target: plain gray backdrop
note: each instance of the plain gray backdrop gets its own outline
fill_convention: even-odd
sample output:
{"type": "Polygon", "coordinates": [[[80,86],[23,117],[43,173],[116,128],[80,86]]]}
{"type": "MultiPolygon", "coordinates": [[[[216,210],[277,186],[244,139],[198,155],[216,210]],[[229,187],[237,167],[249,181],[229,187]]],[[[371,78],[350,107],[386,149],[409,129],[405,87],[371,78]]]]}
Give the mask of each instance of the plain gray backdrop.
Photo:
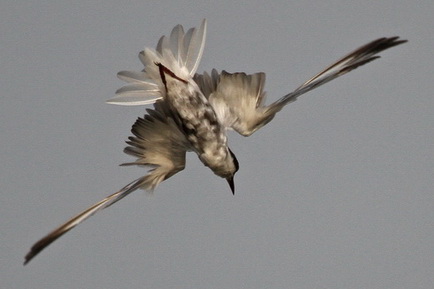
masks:
{"type": "Polygon", "coordinates": [[[226,288],[431,288],[434,283],[434,136],[433,21],[434,5],[432,1],[229,1],[3,1],[0,5],[0,51],[1,89],[0,122],[0,221],[0,288],[17,288],[226,288]],[[381,58],[300,98],[281,112],[272,122],[248,139],[230,132],[230,144],[242,166],[236,176],[236,193],[233,197],[227,183],[201,164],[196,155],[189,153],[186,169],[165,182],[151,195],[138,191],[109,209],[103,211],[64,236],[23,267],[23,258],[33,243],[70,217],[147,172],[142,168],[117,166],[133,159],[122,152],[132,124],[145,113],[145,107],[120,107],[103,103],[123,84],[115,76],[119,70],[142,70],[137,54],[145,46],[155,47],[160,36],[169,33],[175,25],[198,26],[203,18],[208,18],[208,38],[199,72],[213,68],[251,73],[262,71],[267,73],[268,102],[274,101],[350,51],[378,37],[399,35],[410,42],[383,52],[381,58]]]}

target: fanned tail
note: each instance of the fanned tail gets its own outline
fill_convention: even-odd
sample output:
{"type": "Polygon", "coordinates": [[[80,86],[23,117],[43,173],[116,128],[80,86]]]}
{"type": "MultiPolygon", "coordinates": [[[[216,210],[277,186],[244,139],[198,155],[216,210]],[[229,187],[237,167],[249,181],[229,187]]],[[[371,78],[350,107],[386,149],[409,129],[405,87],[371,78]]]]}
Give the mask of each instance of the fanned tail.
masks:
{"type": "Polygon", "coordinates": [[[145,67],[142,72],[126,71],[122,71],[118,73],[118,78],[130,83],[116,91],[116,96],[108,100],[107,103],[127,106],[152,104],[163,97],[164,91],[164,86],[161,81],[158,68],[155,64],[160,63],[176,74],[177,76],[186,80],[193,77],[197,69],[201,59],[205,45],[206,27],[207,23],[204,18],[199,28],[191,28],[185,34],[182,25],[175,26],[172,31],[170,37],[165,36],[161,37],[155,50],[154,49],[146,48],[139,53],[139,58],[145,67]]]}

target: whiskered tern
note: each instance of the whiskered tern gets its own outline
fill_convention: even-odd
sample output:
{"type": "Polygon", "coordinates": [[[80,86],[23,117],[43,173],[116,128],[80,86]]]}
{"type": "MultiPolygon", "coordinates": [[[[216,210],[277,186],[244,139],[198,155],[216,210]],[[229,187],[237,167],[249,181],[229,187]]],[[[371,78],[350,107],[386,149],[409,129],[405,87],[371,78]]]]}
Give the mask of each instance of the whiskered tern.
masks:
{"type": "Polygon", "coordinates": [[[303,94],[380,57],[377,53],[408,41],[394,37],[377,39],[362,46],[334,63],[308,80],[292,92],[282,97],[269,105],[265,105],[265,73],[253,73],[255,74],[219,72],[213,68],[212,73],[196,74],[204,49],[207,21],[203,20],[199,28],[192,28],[185,33],[181,25],[175,26],[169,37],[161,37],[155,50],[147,47],[138,55],[145,68],[141,72],[121,71],[117,76],[128,83],[117,91],[115,97],[106,102],[113,104],[133,106],[153,104],[153,109],[147,109],[147,114],[136,121],[132,128],[133,136],[129,137],[124,152],[135,157],[136,161],[122,165],[137,165],[150,167],[148,174],[135,180],[116,192],[82,212],[51,232],[33,245],[25,258],[24,265],[51,243],[70,230],[97,212],[110,206],[137,189],[154,190],[158,184],[185,168],[185,151],[194,151],[204,165],[208,167],[217,175],[227,180],[232,192],[235,193],[234,176],[239,167],[238,161],[228,145],[227,130],[233,129],[244,136],[249,136],[272,120],[277,112],[303,94]]]}

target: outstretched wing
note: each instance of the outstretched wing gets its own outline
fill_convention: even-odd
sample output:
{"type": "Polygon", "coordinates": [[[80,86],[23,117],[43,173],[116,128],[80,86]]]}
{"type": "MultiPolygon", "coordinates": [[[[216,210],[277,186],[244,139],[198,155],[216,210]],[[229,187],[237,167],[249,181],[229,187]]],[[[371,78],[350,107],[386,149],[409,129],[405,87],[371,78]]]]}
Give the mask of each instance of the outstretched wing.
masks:
{"type": "Polygon", "coordinates": [[[116,96],[108,100],[107,103],[127,106],[152,104],[163,97],[164,90],[164,86],[161,79],[158,68],[155,64],[160,63],[176,74],[177,76],[186,80],[192,78],[196,71],[200,62],[203,52],[205,44],[206,28],[206,20],[204,19],[199,28],[191,28],[185,34],[183,28],[180,24],[173,28],[170,37],[162,36],[159,41],[156,50],[147,48],[139,53],[139,58],[145,67],[141,72],[129,71],[122,71],[117,74],[119,78],[129,83],[116,91],[116,96]]]}
{"type": "Polygon", "coordinates": [[[132,182],[117,192],[109,196],[85,210],[51,232],[33,245],[25,258],[25,265],[42,250],[64,234],[99,211],[110,206],[134,191],[138,189],[150,190],[151,191],[161,182],[183,169],[185,165],[185,153],[188,148],[188,144],[183,134],[179,131],[172,118],[164,115],[164,107],[158,103],[155,110],[148,110],[149,115],[138,119],[132,128],[134,136],[129,138],[127,142],[130,146],[125,149],[125,152],[136,157],[136,161],[132,163],[128,163],[123,165],[143,165],[152,167],[148,174],[132,182]]]}
{"type": "Polygon", "coordinates": [[[219,75],[215,70],[210,74],[196,75],[195,79],[201,89],[214,107],[220,119],[228,128],[232,128],[244,136],[248,136],[272,120],[277,112],[281,110],[285,105],[294,101],[301,95],[334,79],[351,71],[356,68],[380,57],[377,54],[384,50],[406,42],[408,40],[399,40],[399,36],[389,38],[380,38],[369,43],[357,49],[328,67],[304,83],[294,91],[284,96],[275,102],[265,107],[263,103],[265,98],[265,94],[263,90],[265,76],[262,72],[250,75],[243,73],[228,74],[224,71],[219,75]]]}

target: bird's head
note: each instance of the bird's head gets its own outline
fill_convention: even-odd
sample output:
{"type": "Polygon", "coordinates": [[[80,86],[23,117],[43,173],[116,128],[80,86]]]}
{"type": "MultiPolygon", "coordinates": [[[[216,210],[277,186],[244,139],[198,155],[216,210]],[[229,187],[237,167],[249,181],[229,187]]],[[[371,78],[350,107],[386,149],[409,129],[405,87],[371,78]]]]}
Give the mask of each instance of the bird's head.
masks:
{"type": "Polygon", "coordinates": [[[239,170],[239,164],[236,157],[232,151],[228,147],[223,154],[223,151],[220,155],[216,156],[216,154],[201,154],[199,157],[203,163],[207,166],[217,175],[227,180],[233,194],[235,193],[234,177],[235,173],[239,170]]]}
{"type": "Polygon", "coordinates": [[[239,164],[237,159],[233,152],[227,147],[224,147],[219,150],[215,151],[209,150],[208,153],[205,152],[199,155],[199,157],[203,164],[208,167],[218,176],[227,180],[233,194],[235,193],[234,176],[239,168],[239,164]]]}

